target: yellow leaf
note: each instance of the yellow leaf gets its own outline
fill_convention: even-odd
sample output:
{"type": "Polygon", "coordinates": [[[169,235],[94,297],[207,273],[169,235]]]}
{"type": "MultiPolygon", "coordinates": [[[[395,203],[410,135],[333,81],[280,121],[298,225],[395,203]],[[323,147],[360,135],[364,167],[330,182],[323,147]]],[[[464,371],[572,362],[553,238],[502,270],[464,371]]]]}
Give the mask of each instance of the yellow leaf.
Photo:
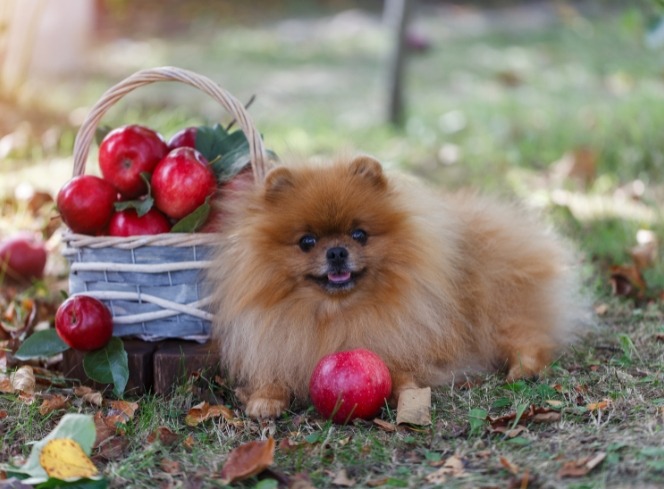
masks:
{"type": "Polygon", "coordinates": [[[63,480],[74,480],[84,478],[90,478],[98,474],[98,470],[76,441],[68,438],[58,438],[50,441],[43,447],[40,457],[40,464],[49,476],[63,480]]]}

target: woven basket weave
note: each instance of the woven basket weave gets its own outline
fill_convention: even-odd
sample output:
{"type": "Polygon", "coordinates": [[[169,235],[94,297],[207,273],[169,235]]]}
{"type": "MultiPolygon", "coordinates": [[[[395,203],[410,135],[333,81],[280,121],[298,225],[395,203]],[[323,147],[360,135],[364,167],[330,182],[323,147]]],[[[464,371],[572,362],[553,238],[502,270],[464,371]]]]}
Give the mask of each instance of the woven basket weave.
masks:
{"type": "MultiPolygon", "coordinates": [[[[121,237],[97,237],[65,232],[63,253],[70,263],[69,286],[71,295],[86,294],[102,300],[112,311],[115,336],[134,336],[148,341],[175,338],[204,342],[209,338],[211,315],[207,308],[210,301],[206,295],[201,272],[210,266],[210,253],[219,236],[213,233],[169,233],[149,236],[121,237]]],[[[74,177],[84,173],[89,149],[99,122],[107,111],[125,95],[135,89],[155,82],[170,81],[180,82],[203,91],[226,109],[235,119],[249,141],[250,159],[255,180],[262,181],[266,170],[266,153],[259,133],[254,126],[242,103],[211,80],[194,72],[172,67],[162,67],[139,71],[107,90],[93,107],[78,132],[74,147],[74,177]]]]}

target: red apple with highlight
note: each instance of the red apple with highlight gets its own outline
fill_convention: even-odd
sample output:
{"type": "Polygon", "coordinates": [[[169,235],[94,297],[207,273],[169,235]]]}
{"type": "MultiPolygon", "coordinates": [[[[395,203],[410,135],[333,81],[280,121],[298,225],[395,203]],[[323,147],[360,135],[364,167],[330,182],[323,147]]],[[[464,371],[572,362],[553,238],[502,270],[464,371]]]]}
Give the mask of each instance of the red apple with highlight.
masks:
{"type": "Polygon", "coordinates": [[[310,397],[313,404],[320,414],[338,424],[344,424],[356,418],[370,419],[376,416],[390,395],[392,387],[392,381],[388,367],[376,353],[365,349],[355,349],[333,353],[323,357],[318,363],[313,372],[309,386],[310,397]]]}
{"type": "Polygon", "coordinates": [[[58,335],[67,345],[76,350],[87,351],[97,350],[105,346],[111,338],[113,329],[112,316],[108,308],[99,300],[93,297],[85,295],[77,295],[69,298],[60,305],[55,316],[55,328],[58,335]]]}

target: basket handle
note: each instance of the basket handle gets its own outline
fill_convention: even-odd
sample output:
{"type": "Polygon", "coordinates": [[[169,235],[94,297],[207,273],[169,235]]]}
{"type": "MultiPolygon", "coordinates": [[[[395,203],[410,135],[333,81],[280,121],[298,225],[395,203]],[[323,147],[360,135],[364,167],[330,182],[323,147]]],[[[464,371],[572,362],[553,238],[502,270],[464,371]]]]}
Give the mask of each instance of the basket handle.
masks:
{"type": "Polygon", "coordinates": [[[74,163],[73,176],[81,175],[85,172],[86,160],[98,124],[107,111],[126,94],[142,86],[161,81],[177,81],[199,89],[207,94],[225,108],[230,114],[234,116],[249,142],[250,158],[255,182],[262,182],[266,172],[266,152],[261,138],[243,104],[227,91],[208,78],[191,71],[174,67],[167,66],[138,71],[109,89],[105,92],[92,108],[77,133],[74,146],[74,163]]]}

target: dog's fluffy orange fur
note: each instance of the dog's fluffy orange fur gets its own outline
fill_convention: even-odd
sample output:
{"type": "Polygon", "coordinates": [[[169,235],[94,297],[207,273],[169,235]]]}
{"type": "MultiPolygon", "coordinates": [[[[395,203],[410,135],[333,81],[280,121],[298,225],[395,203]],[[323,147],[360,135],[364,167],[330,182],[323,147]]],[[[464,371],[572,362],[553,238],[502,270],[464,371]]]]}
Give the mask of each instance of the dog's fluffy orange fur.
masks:
{"type": "Polygon", "coordinates": [[[509,379],[537,375],[573,336],[577,312],[571,256],[559,239],[518,207],[470,195],[441,196],[405,176],[387,174],[378,162],[366,156],[325,164],[279,166],[269,173],[264,182],[240,191],[224,209],[223,233],[209,278],[214,288],[214,332],[219,340],[222,363],[246,395],[246,412],[254,418],[277,417],[293,398],[307,399],[310,375],[319,359],[330,352],[361,347],[375,351],[388,364],[393,380],[393,395],[417,386],[435,386],[451,381],[455,375],[482,369],[505,369],[509,379]]]}

